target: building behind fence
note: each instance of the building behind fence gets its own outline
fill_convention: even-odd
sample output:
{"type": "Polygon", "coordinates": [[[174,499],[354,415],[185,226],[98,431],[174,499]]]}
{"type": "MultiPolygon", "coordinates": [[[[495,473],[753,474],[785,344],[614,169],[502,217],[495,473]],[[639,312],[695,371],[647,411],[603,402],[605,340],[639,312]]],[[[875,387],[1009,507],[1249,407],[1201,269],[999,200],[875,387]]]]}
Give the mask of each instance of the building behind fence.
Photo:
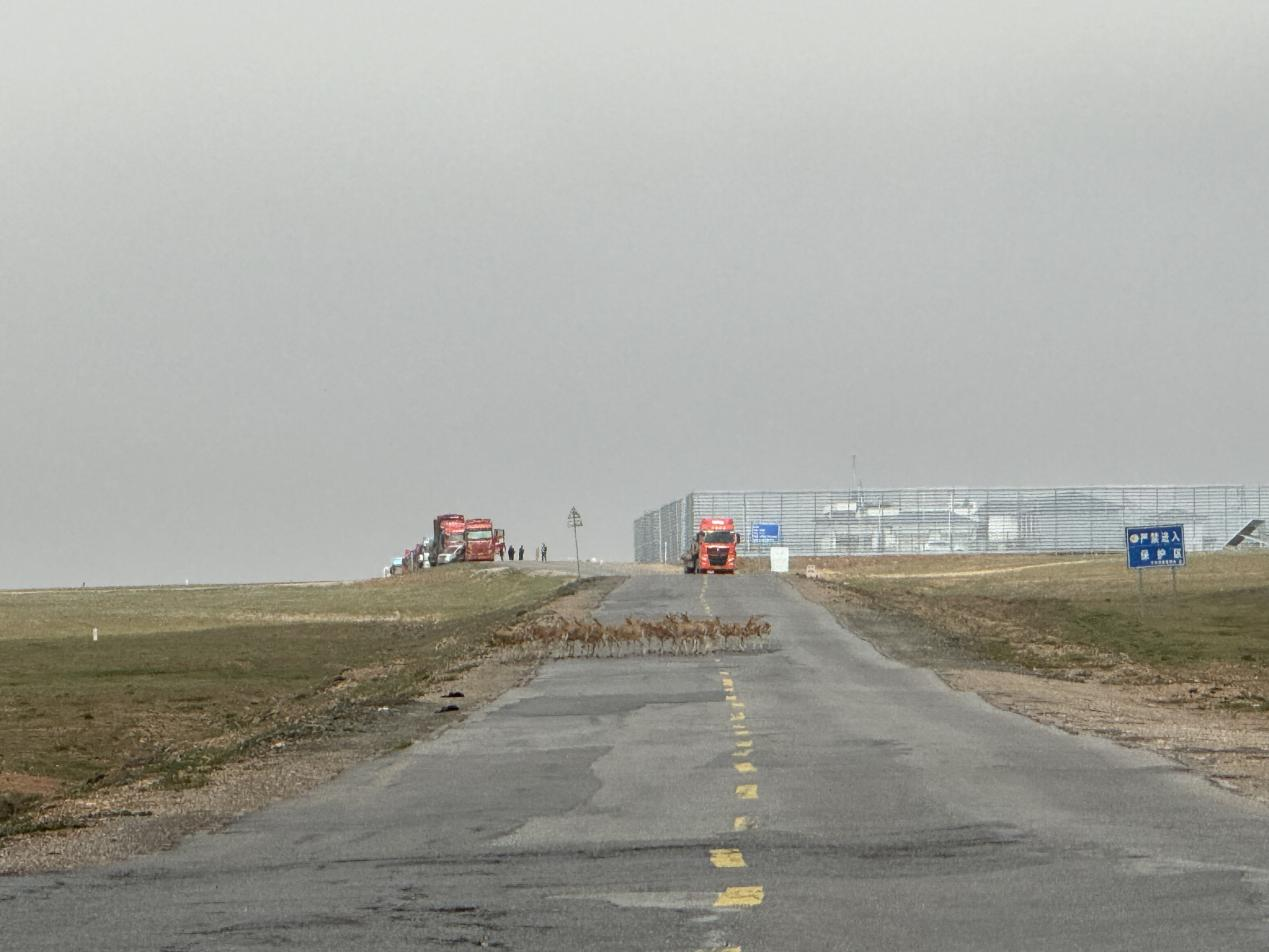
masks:
{"type": "MultiPolygon", "coordinates": [[[[635,560],[641,562],[675,562],[688,545],[698,521],[705,516],[732,517],[741,536],[740,555],[764,556],[772,544],[788,546],[792,555],[840,555],[966,553],[1123,552],[1126,526],[1183,523],[1189,551],[1219,550],[1254,520],[1266,518],[1269,486],[1209,485],[1108,487],[863,489],[836,491],[752,492],[748,491],[694,492],[639,517],[634,524],[635,560]]],[[[1255,527],[1252,544],[1264,541],[1263,524],[1255,527]]]]}

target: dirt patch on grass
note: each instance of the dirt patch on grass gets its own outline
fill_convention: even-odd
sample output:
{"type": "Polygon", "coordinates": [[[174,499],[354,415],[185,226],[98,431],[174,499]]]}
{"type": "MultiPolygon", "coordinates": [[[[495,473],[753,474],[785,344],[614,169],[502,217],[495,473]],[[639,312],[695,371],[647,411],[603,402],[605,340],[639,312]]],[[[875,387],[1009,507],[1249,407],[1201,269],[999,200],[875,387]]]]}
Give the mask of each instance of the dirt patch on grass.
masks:
{"type": "Polygon", "coordinates": [[[53,778],[43,776],[10,772],[0,772],[0,795],[7,794],[26,796],[49,796],[54,795],[60,791],[62,785],[53,778]]]}
{"type": "Polygon", "coordinates": [[[989,560],[943,559],[801,560],[790,580],[804,595],[824,605],[845,624],[890,657],[937,671],[951,687],[976,693],[993,704],[1074,733],[1092,734],[1165,754],[1222,786],[1269,804],[1269,644],[1264,605],[1269,586],[1269,561],[1259,557],[1217,557],[1200,559],[1197,572],[1182,581],[1182,594],[1173,597],[1154,580],[1155,592],[1142,600],[1122,565],[1103,559],[1042,560],[1018,558],[993,568],[989,560]],[[814,579],[805,578],[806,563],[815,564],[814,579]]]}

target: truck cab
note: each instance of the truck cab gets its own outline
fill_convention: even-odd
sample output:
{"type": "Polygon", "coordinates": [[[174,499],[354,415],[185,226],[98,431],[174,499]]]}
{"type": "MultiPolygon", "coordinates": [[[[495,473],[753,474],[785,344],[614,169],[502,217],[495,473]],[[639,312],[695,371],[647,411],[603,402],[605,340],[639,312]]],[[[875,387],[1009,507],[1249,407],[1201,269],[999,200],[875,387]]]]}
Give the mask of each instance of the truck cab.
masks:
{"type": "Polygon", "coordinates": [[[486,518],[473,518],[466,521],[464,534],[465,552],[465,561],[473,562],[480,561],[495,561],[498,540],[491,520],[486,518]]]}
{"type": "Polygon", "coordinates": [[[734,574],[736,566],[736,552],[739,539],[734,527],[734,520],[729,517],[707,517],[701,519],[693,543],[682,557],[685,573],[734,574]]]}
{"type": "Polygon", "coordinates": [[[465,516],[451,513],[436,516],[433,523],[432,545],[430,551],[430,556],[433,565],[443,564],[462,560],[464,547],[465,516]],[[443,558],[447,553],[450,558],[443,558]]]}

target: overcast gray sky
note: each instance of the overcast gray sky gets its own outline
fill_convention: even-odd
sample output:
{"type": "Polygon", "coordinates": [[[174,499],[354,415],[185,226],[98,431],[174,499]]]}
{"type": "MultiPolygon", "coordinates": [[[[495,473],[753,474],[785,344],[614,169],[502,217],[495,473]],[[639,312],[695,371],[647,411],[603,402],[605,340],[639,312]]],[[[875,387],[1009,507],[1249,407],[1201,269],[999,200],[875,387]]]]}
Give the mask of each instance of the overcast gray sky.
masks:
{"type": "Polygon", "coordinates": [[[674,3],[5,2],[0,11],[0,586],[366,577],[429,530],[431,515],[449,509],[493,517],[514,542],[572,553],[564,516],[574,504],[583,513],[582,556],[629,559],[634,517],[692,489],[845,488],[855,453],[864,485],[1269,482],[1262,418],[1269,322],[1269,5],[1261,1],[674,3]]]}

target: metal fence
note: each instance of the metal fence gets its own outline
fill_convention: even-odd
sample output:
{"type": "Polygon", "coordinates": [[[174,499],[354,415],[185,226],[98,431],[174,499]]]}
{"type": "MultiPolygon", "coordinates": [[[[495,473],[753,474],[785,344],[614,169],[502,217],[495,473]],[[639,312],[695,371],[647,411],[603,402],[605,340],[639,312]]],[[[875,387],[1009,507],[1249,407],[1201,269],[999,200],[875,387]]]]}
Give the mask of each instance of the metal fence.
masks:
{"type": "Polygon", "coordinates": [[[1210,485],[1026,488],[927,488],[768,492],[692,492],[634,520],[634,558],[640,562],[674,562],[687,547],[700,517],[732,517],[741,536],[740,555],[763,556],[773,543],[790,547],[791,555],[835,555],[968,553],[1123,552],[1125,526],[1182,522],[1185,528],[1187,550],[1208,551],[1222,548],[1252,520],[1267,517],[1269,486],[1210,485]]]}

